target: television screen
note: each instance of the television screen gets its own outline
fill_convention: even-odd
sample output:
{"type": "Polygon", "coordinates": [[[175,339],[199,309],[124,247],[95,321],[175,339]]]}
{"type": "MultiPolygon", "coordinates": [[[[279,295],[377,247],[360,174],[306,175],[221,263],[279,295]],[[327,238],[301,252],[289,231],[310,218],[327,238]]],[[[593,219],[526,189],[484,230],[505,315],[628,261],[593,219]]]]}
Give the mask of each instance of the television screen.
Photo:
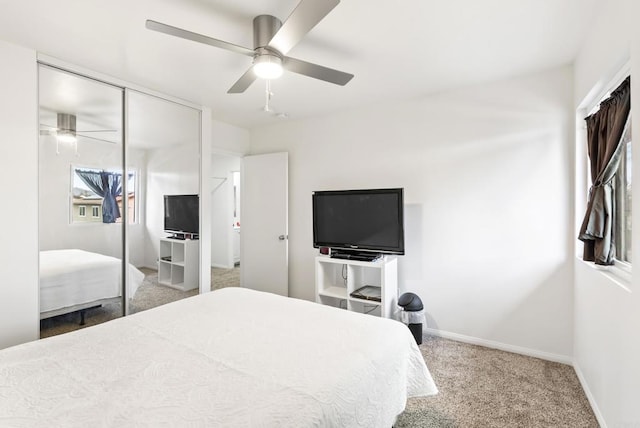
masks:
{"type": "Polygon", "coordinates": [[[403,199],[403,189],[399,188],[388,189],[345,190],[339,191],[317,191],[313,193],[313,235],[314,247],[329,247],[333,249],[342,249],[394,254],[404,254],[403,199]]]}
{"type": "Polygon", "coordinates": [[[195,195],[164,195],[164,230],[166,231],[183,233],[188,234],[199,234],[199,198],[197,194],[195,195]]]}

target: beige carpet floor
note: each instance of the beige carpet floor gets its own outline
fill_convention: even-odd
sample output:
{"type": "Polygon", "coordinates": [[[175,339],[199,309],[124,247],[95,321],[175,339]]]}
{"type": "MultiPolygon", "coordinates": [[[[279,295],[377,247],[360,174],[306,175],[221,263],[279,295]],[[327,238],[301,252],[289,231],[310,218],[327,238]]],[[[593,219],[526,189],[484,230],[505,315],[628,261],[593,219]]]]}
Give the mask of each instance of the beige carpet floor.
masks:
{"type": "Polygon", "coordinates": [[[488,348],[435,337],[426,337],[420,348],[440,393],[431,397],[409,399],[405,410],[393,427],[448,428],[476,427],[489,428],[506,427],[513,428],[586,428],[599,426],[574,371],[571,366],[488,348]]]}

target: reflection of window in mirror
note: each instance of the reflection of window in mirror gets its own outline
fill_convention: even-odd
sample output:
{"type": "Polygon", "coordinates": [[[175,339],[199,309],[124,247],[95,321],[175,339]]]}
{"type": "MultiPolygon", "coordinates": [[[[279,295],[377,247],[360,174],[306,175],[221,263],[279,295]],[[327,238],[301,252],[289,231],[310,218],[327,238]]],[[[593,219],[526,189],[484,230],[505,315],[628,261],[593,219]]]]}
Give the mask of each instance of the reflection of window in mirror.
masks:
{"type": "MultiPolygon", "coordinates": [[[[73,166],[71,170],[72,196],[71,201],[72,223],[79,223],[93,222],[98,223],[122,223],[123,198],[122,191],[122,170],[109,170],[94,168],[73,166]],[[87,206],[91,207],[91,217],[86,215],[87,206]]],[[[136,214],[136,196],[137,192],[136,181],[137,172],[130,170],[128,174],[127,190],[128,194],[128,218],[129,224],[133,224],[137,221],[136,214]]]]}
{"type": "Polygon", "coordinates": [[[240,228],[240,172],[234,170],[233,175],[233,196],[234,200],[233,211],[234,220],[233,224],[234,228],[240,228]]]}

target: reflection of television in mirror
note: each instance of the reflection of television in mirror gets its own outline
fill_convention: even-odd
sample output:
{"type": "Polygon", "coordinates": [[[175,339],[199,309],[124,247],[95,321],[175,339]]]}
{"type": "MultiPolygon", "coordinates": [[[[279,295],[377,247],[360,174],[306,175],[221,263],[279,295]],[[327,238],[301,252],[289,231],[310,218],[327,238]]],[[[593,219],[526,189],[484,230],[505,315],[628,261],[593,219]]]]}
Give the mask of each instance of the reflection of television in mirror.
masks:
{"type": "Polygon", "coordinates": [[[385,189],[346,190],[336,191],[317,191],[313,193],[313,241],[314,247],[331,247],[332,257],[352,258],[357,259],[361,257],[365,260],[369,258],[368,253],[380,253],[404,255],[403,194],[403,188],[385,189]]]}
{"type": "Polygon", "coordinates": [[[173,234],[173,237],[183,239],[187,237],[196,238],[199,232],[199,197],[196,193],[195,195],[164,195],[164,230],[173,234]]]}

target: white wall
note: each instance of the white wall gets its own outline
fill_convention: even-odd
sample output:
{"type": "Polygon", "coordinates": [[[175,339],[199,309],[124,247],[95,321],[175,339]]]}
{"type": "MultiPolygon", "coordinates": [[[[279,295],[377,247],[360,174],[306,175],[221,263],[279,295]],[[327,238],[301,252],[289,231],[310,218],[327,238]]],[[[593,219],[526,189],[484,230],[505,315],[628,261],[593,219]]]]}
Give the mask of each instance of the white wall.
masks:
{"type": "Polygon", "coordinates": [[[6,226],[5,234],[13,235],[0,248],[0,276],[2,280],[0,287],[0,349],[39,338],[38,241],[38,165],[36,161],[38,146],[37,74],[36,52],[0,41],[0,118],[2,157],[2,167],[0,171],[0,182],[3,208],[0,212],[0,223],[6,226]]]}
{"type": "MultiPolygon", "coordinates": [[[[640,344],[638,333],[640,326],[640,280],[634,274],[630,282],[620,285],[605,273],[577,259],[575,263],[575,313],[574,364],[602,427],[631,427],[640,426],[640,365],[640,344]]],[[[640,31],[636,22],[640,12],[639,2],[627,0],[611,0],[600,4],[600,9],[575,64],[575,108],[601,89],[624,62],[631,58],[632,74],[632,106],[640,105],[640,31]]],[[[640,198],[634,198],[632,224],[640,225],[640,198]]],[[[633,188],[640,189],[640,163],[635,162],[633,168],[633,188]]],[[[576,195],[585,195],[585,189],[580,187],[583,168],[578,168],[576,195]]],[[[632,108],[633,129],[640,130],[640,114],[632,108]]],[[[636,248],[640,239],[640,228],[633,226],[633,244],[636,248]]],[[[581,220],[585,202],[577,201],[576,217],[581,220]]],[[[634,155],[640,152],[640,139],[635,138],[632,144],[634,155]]],[[[577,153],[583,153],[584,140],[579,140],[577,153]]],[[[581,255],[582,245],[575,241],[581,255]]]]}
{"type": "Polygon", "coordinates": [[[289,280],[291,296],[314,299],[314,257],[318,251],[312,248],[311,194],[312,190],[389,187],[404,187],[406,208],[405,229],[407,255],[401,258],[399,269],[400,292],[413,291],[423,298],[430,328],[529,350],[553,358],[569,361],[572,351],[572,283],[571,232],[569,150],[572,134],[572,69],[562,68],[509,81],[461,89],[397,105],[383,104],[323,118],[286,122],[251,132],[251,154],[289,151],[289,246],[289,280]]]}
{"type": "Polygon", "coordinates": [[[157,260],[159,253],[159,238],[169,236],[164,231],[164,195],[177,194],[200,194],[200,155],[198,142],[191,142],[170,147],[166,147],[147,151],[147,168],[146,221],[145,266],[152,268],[157,268],[157,260]]]}
{"type": "Polygon", "coordinates": [[[250,134],[248,130],[239,127],[215,120],[212,120],[212,146],[215,152],[220,153],[224,153],[242,156],[248,153],[250,148],[250,134]]]}

